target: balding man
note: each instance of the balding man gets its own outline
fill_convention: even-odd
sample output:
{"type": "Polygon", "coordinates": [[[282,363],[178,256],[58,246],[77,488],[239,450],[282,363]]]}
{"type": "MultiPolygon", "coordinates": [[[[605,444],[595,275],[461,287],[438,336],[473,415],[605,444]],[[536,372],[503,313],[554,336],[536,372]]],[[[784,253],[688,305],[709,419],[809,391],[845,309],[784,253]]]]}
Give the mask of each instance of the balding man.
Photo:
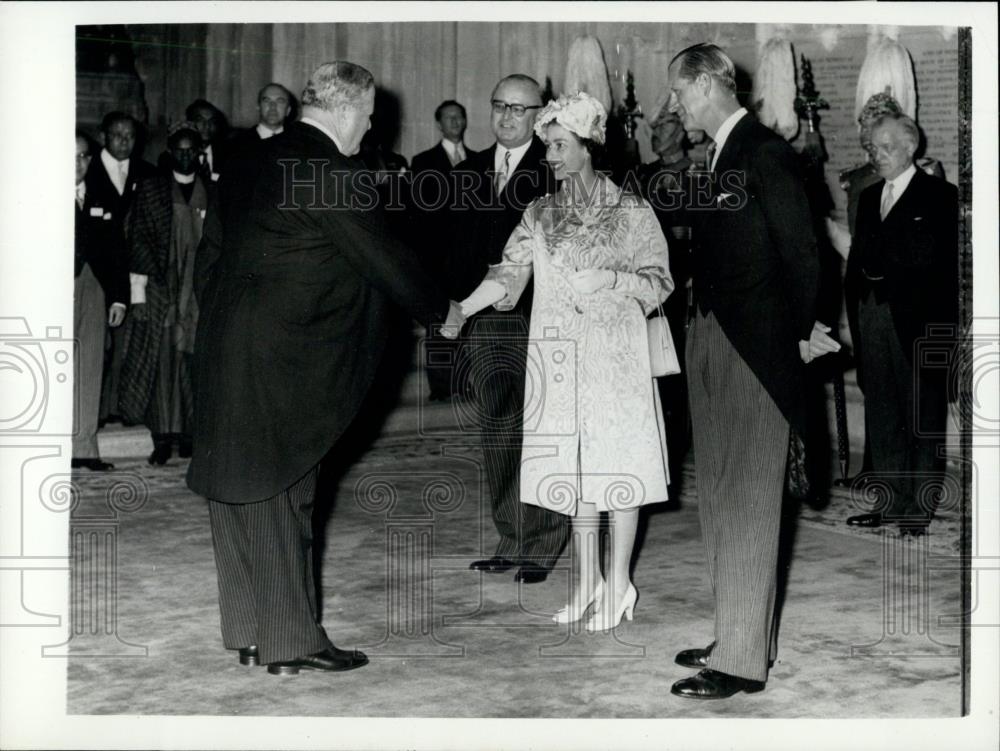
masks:
{"type": "Polygon", "coordinates": [[[947,415],[947,392],[943,369],[921,358],[916,345],[932,325],[956,326],[957,320],[958,280],[958,211],[956,187],[915,167],[914,160],[921,138],[916,122],[902,114],[886,114],[874,122],[871,133],[871,156],[881,179],[861,192],[845,284],[845,296],[858,363],[858,380],[865,396],[866,421],[875,475],[889,486],[892,496],[884,509],[847,518],[848,525],[873,528],[889,522],[898,524],[900,535],[924,535],[933,512],[930,502],[944,466],[938,455],[947,415]]]}
{"type": "MultiPolygon", "coordinates": [[[[532,295],[528,289],[513,310],[502,313],[490,308],[474,317],[468,329],[464,356],[472,359],[456,370],[469,373],[478,412],[491,513],[500,538],[493,556],[472,562],[471,569],[499,574],[517,567],[516,580],[527,584],[544,581],[567,540],[565,516],[519,501],[519,483],[528,323],[532,295]]],[[[455,237],[448,266],[452,297],[463,300],[483,279],[490,264],[499,263],[504,246],[531,200],[555,190],[555,183],[545,158],[545,147],[532,131],[536,115],[543,103],[539,84],[528,76],[517,74],[502,78],[491,94],[491,127],[497,143],[458,165],[452,175],[455,237]]]]}
{"type": "Polygon", "coordinates": [[[815,321],[819,266],[809,206],[794,151],[783,139],[758,122],[737,102],[734,63],[723,50],[712,44],[698,44],[679,53],[668,66],[671,109],[679,115],[686,130],[705,130],[717,144],[712,163],[712,207],[693,213],[692,278],[697,307],[685,347],[695,453],[698,508],[715,603],[715,640],[708,647],[682,650],[675,662],[701,671],[672,685],[672,693],[687,698],[718,699],[763,689],[776,648],[773,618],[781,508],[791,427],[803,436],[805,415],[802,393],[802,362],[840,348],[815,321]]]}
{"type": "Polygon", "coordinates": [[[431,281],[407,248],[389,234],[381,208],[371,201],[354,159],[373,112],[374,81],[370,71],[348,62],[330,62],[315,70],[302,96],[303,118],[247,157],[254,165],[238,171],[242,179],[229,183],[229,171],[219,181],[219,216],[205,232],[224,247],[199,299],[201,310],[195,354],[196,421],[188,487],[208,498],[219,585],[223,641],[227,648],[240,650],[241,664],[267,663],[272,674],[292,674],[304,670],[337,671],[360,667],[368,661],[363,653],[335,648],[318,620],[312,570],[312,517],[318,465],[353,419],[372,382],[386,340],[389,305],[396,304],[429,327],[447,323],[456,330],[462,321],[460,310],[431,281]]]}

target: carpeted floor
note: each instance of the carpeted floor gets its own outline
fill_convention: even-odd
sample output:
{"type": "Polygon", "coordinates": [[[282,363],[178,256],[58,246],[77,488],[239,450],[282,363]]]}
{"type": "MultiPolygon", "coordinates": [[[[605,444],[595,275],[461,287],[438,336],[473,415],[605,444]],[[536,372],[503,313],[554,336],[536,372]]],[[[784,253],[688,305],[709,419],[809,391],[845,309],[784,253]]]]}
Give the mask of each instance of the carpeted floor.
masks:
{"type": "Polygon", "coordinates": [[[764,692],[717,702],[694,702],[669,695],[670,683],[692,672],[672,664],[675,651],[711,641],[713,611],[688,463],[679,500],[650,509],[641,526],[633,579],[639,593],[634,620],[605,635],[553,624],[548,616],[566,601],[567,573],[560,568],[543,584],[518,586],[511,575],[483,575],[467,570],[469,560],[492,552],[496,534],[483,504],[476,442],[448,431],[456,419],[451,404],[397,408],[379,438],[341,473],[329,472],[321,499],[330,507],[322,558],[323,624],[338,646],[362,648],[372,664],[351,673],[270,677],[263,668],[244,668],[221,646],[214,567],[206,504],[184,487],[185,460],[152,469],[144,462],[146,434],[137,427],[102,432],[102,451],[118,465],[113,473],[76,475],[81,498],[72,518],[77,542],[74,576],[76,632],[68,665],[67,711],[71,714],[590,718],[749,717],[823,718],[959,716],[962,704],[960,633],[948,619],[960,613],[960,574],[951,563],[958,539],[957,511],[945,507],[926,538],[902,541],[895,533],[849,530],[842,519],[858,507],[839,489],[823,506],[788,504],[779,656],[764,692]]]}

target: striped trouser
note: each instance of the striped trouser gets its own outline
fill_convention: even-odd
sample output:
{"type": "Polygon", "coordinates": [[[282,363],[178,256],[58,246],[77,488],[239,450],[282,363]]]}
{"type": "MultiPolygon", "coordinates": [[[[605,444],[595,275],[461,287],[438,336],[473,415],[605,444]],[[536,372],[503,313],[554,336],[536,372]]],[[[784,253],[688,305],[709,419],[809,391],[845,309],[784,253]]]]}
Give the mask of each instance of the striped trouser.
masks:
{"type": "Polygon", "coordinates": [[[520,501],[520,468],[523,427],[523,408],[527,342],[526,321],[517,313],[489,313],[475,320],[463,357],[471,358],[459,371],[468,371],[478,410],[485,473],[489,489],[491,516],[501,537],[494,555],[516,561],[530,562],[547,569],[553,566],[567,540],[568,528],[566,517],[558,513],[520,501]]]}
{"type": "Polygon", "coordinates": [[[78,459],[99,458],[99,453],[97,438],[104,358],[105,333],[107,329],[107,310],[104,293],[89,264],[85,264],[74,284],[74,337],[75,341],[74,376],[74,397],[72,457],[78,459]]]}
{"type": "Polygon", "coordinates": [[[716,605],[715,644],[708,663],[712,669],[754,680],[766,680],[768,660],[775,657],[776,643],[772,630],[780,520],[789,438],[789,423],[754,374],[732,346],[711,311],[706,317],[699,312],[691,326],[686,353],[687,373],[692,416],[699,515],[716,605]]]}
{"type": "Polygon", "coordinates": [[[261,661],[265,663],[291,659],[328,648],[331,644],[317,618],[316,594],[313,575],[312,516],[318,471],[318,465],[282,493],[261,502],[236,504],[208,501],[217,570],[223,642],[229,650],[257,644],[261,661]]]}

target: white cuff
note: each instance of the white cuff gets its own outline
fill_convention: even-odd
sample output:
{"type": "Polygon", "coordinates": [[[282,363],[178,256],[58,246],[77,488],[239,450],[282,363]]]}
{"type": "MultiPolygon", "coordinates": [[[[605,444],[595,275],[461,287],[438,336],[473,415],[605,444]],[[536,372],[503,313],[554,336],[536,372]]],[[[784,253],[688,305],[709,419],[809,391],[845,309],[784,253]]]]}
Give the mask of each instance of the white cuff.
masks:
{"type": "Polygon", "coordinates": [[[148,279],[148,275],[138,274],[129,272],[130,290],[130,302],[132,305],[139,304],[143,304],[147,301],[145,291],[148,279]]]}
{"type": "Polygon", "coordinates": [[[500,283],[493,280],[484,280],[467,298],[460,303],[462,312],[466,318],[506,298],[506,288],[500,283]]]}

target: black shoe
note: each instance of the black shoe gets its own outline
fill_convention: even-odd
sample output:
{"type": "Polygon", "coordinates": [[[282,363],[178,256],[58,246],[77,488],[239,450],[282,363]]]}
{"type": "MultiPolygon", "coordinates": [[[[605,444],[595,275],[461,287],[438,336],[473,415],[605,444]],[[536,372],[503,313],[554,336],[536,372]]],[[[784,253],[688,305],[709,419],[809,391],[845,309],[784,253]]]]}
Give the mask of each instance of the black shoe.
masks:
{"type": "Polygon", "coordinates": [[[259,658],[258,647],[254,645],[253,645],[239,649],[239,664],[245,666],[255,666],[259,665],[259,658]]]}
{"type": "Polygon", "coordinates": [[[73,458],[71,461],[71,468],[85,468],[97,472],[102,472],[114,469],[114,465],[97,458],[73,458]]]}
{"type": "Polygon", "coordinates": [[[675,657],[674,662],[680,666],[697,669],[707,667],[709,657],[716,643],[713,642],[705,648],[701,649],[696,648],[684,650],[678,653],[675,657]]]}
{"type": "Polygon", "coordinates": [[[191,440],[183,440],[179,442],[178,451],[178,456],[181,458],[190,458],[193,452],[191,440]]]}
{"type": "Polygon", "coordinates": [[[498,556],[495,556],[488,559],[473,561],[470,565],[469,569],[490,573],[503,573],[514,567],[516,563],[512,561],[498,556]]]}
{"type": "Polygon", "coordinates": [[[741,691],[748,693],[754,693],[764,690],[765,682],[753,680],[731,675],[708,668],[705,668],[695,675],[675,682],[671,689],[671,693],[684,698],[705,699],[718,699],[727,698],[741,691]]]}
{"type": "Polygon", "coordinates": [[[148,458],[148,463],[151,465],[165,465],[172,455],[172,448],[170,444],[156,444],[153,451],[148,458]]]}
{"type": "Polygon", "coordinates": [[[882,526],[883,522],[882,514],[878,513],[868,513],[859,515],[849,516],[846,520],[846,525],[867,528],[878,528],[882,526]]]}
{"type": "Polygon", "coordinates": [[[269,663],[267,667],[268,673],[276,675],[296,675],[302,670],[327,671],[331,672],[344,671],[362,667],[368,663],[367,656],[356,650],[347,651],[332,647],[309,655],[296,658],[292,660],[269,663]]]}
{"type": "Polygon", "coordinates": [[[527,584],[538,583],[545,581],[548,575],[548,570],[534,564],[524,563],[518,570],[515,575],[515,581],[527,584]]]}

